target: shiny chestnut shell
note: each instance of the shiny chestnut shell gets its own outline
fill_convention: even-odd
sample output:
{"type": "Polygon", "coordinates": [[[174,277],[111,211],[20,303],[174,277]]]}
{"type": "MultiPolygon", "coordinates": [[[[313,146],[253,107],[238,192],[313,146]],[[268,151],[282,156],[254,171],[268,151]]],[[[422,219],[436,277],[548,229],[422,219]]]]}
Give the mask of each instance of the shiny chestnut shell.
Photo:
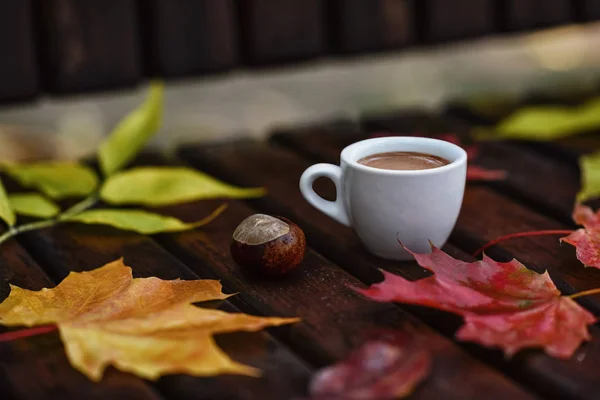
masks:
{"type": "Polygon", "coordinates": [[[268,276],[280,276],[292,271],[300,264],[304,257],[306,246],[306,240],[303,231],[294,223],[284,217],[275,217],[263,214],[254,214],[240,223],[233,234],[230,252],[235,262],[240,266],[268,276]]]}

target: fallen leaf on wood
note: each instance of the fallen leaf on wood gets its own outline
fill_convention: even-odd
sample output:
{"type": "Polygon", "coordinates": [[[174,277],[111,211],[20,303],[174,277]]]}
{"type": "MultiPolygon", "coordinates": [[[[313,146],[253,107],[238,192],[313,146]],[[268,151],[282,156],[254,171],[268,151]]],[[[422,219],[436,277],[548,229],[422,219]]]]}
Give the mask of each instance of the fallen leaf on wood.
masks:
{"type": "Polygon", "coordinates": [[[260,371],[231,360],[213,341],[214,334],[238,331],[256,331],[268,327],[297,322],[296,318],[266,318],[197,307],[191,303],[228,298],[221,291],[220,282],[212,280],[177,280],[165,281],[154,277],[133,279],[131,268],[124,265],[121,259],[89,272],[71,273],[55,288],[32,291],[11,285],[10,296],[0,304],[0,324],[8,326],[30,326],[50,324],[57,324],[70,364],[94,381],[101,381],[105,368],[110,365],[148,379],[155,379],[164,374],[182,373],[200,376],[209,376],[228,373],[256,376],[260,371]]]}
{"type": "Polygon", "coordinates": [[[92,169],[84,165],[72,162],[49,161],[51,162],[46,162],[26,164],[11,164],[3,166],[3,170],[12,178],[25,187],[37,189],[49,197],[56,199],[62,199],[72,197],[83,197],[93,192],[96,188],[98,184],[98,178],[92,169]]]}
{"type": "Polygon", "coordinates": [[[579,163],[581,174],[581,188],[577,196],[577,202],[583,202],[590,199],[600,197],[600,152],[590,154],[581,156],[579,159],[579,163]]]}
{"type": "Polygon", "coordinates": [[[456,334],[457,339],[476,342],[485,346],[502,348],[509,357],[524,348],[542,347],[549,355],[560,358],[569,358],[583,341],[591,339],[587,326],[596,322],[595,317],[569,297],[561,296],[547,272],[540,274],[528,269],[515,259],[507,263],[496,262],[484,255],[483,260],[470,263],[455,259],[432,245],[432,254],[413,254],[420,266],[434,273],[431,277],[412,282],[391,273],[383,272],[385,280],[366,289],[355,289],[373,300],[385,302],[399,302],[427,306],[463,315],[465,323],[456,334]]]}
{"type": "Polygon", "coordinates": [[[494,129],[475,136],[479,139],[516,139],[540,141],[548,141],[575,135],[600,128],[600,98],[596,97],[578,106],[538,105],[520,108],[498,123],[494,129]]]}
{"type": "MultiPolygon", "coordinates": [[[[488,181],[505,180],[508,174],[503,170],[490,170],[479,166],[469,165],[467,167],[467,181],[488,181]]],[[[458,135],[452,133],[438,134],[424,134],[420,133],[411,136],[414,136],[430,137],[446,141],[457,145],[463,148],[466,152],[469,161],[471,161],[479,155],[479,146],[475,144],[471,145],[465,145],[458,135]]],[[[397,136],[398,135],[380,133],[372,136],[376,137],[397,136]]]]}
{"type": "Polygon", "coordinates": [[[108,179],[101,189],[101,198],[109,203],[121,205],[128,204],[141,204],[149,206],[162,206],[198,200],[221,198],[248,198],[264,196],[265,191],[261,188],[242,188],[227,184],[199,171],[183,167],[139,167],[115,174],[108,179]]]}
{"type": "Polygon", "coordinates": [[[100,166],[104,176],[110,176],[124,167],[135,158],[138,153],[145,145],[150,138],[159,129],[162,119],[164,83],[159,81],[151,82],[150,90],[145,102],[120,121],[106,140],[101,145],[98,154],[100,166]]]}
{"type": "Polygon", "coordinates": [[[337,364],[323,369],[316,373],[310,384],[310,400],[391,400],[407,397],[413,392],[417,385],[425,379],[431,369],[431,358],[428,350],[412,336],[405,332],[386,332],[366,342],[353,352],[344,360],[337,364]]]}
{"type": "Polygon", "coordinates": [[[55,216],[60,212],[60,208],[53,202],[39,194],[35,193],[16,193],[9,195],[9,202],[14,211],[18,214],[32,217],[43,218],[49,218],[55,216]]]}
{"type": "Polygon", "coordinates": [[[600,268],[600,210],[595,213],[591,208],[578,203],[575,206],[572,217],[575,222],[584,227],[559,240],[573,245],[576,249],[576,257],[586,266],[600,268]]]}
{"type": "Polygon", "coordinates": [[[211,214],[202,220],[191,223],[187,223],[173,217],[158,214],[142,210],[118,209],[95,209],[84,211],[68,218],[67,221],[77,222],[87,224],[96,224],[112,226],[119,229],[126,230],[148,235],[167,232],[179,232],[194,229],[206,225],[211,222],[225,210],[226,205],[222,205],[211,214]]]}
{"type": "Polygon", "coordinates": [[[11,206],[4,186],[0,180],[0,218],[9,226],[13,226],[16,222],[16,216],[14,211],[11,206]]]}

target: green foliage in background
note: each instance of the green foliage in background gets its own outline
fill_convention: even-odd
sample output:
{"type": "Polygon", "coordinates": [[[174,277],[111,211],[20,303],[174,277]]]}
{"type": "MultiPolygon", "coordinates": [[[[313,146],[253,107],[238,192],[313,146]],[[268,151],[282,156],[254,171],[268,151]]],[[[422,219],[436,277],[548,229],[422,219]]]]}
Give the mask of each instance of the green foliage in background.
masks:
{"type": "Polygon", "coordinates": [[[482,129],[473,135],[478,139],[512,139],[538,141],[546,141],[559,139],[591,131],[600,128],[600,98],[596,97],[578,106],[540,105],[527,106],[519,109],[502,120],[491,130],[482,129]]]}
{"type": "Polygon", "coordinates": [[[98,159],[102,176],[101,180],[93,169],[83,163],[55,161],[26,164],[5,164],[1,166],[3,172],[23,186],[40,192],[11,193],[9,197],[0,181],[0,217],[8,226],[8,230],[0,236],[0,243],[20,233],[50,226],[64,222],[105,225],[145,234],[182,231],[196,228],[207,224],[224,211],[225,206],[219,207],[210,215],[199,221],[188,223],[176,218],[142,210],[128,209],[90,209],[100,200],[117,205],[163,206],[198,200],[217,198],[250,198],[264,195],[263,188],[240,188],[220,181],[203,173],[184,167],[141,167],[125,170],[159,128],[162,120],[164,87],[163,82],[152,82],[148,96],[143,103],[120,121],[98,150],[98,159]],[[80,202],[64,211],[50,199],[59,200],[83,198],[80,202]],[[17,221],[16,214],[42,219],[22,225],[15,225],[17,221]]]}

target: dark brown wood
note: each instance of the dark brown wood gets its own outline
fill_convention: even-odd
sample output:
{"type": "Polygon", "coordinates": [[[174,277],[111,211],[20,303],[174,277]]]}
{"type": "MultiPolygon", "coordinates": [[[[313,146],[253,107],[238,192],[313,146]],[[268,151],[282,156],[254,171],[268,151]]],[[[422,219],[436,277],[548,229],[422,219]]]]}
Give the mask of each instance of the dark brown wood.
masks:
{"type": "MultiPolygon", "coordinates": [[[[68,225],[24,235],[23,241],[33,254],[45,262],[47,269],[60,280],[70,272],[94,269],[123,256],[126,264],[132,267],[135,277],[155,276],[164,279],[187,279],[210,278],[205,271],[200,271],[203,275],[197,275],[180,262],[158,246],[149,238],[109,228],[97,226],[68,225]]],[[[174,398],[189,399],[217,399],[244,398],[281,399],[301,395],[305,389],[310,369],[265,332],[261,332],[232,340],[219,336],[221,345],[229,345],[224,348],[232,358],[263,369],[264,375],[260,378],[252,378],[236,376],[221,376],[212,378],[172,377],[165,377],[157,383],[159,389],[167,396],[176,392],[174,398]],[[244,339],[244,346],[234,345],[244,339]]],[[[236,309],[228,302],[224,302],[231,311],[236,309]]]]}
{"type": "Polygon", "coordinates": [[[297,61],[316,57],[323,54],[326,50],[325,13],[325,4],[320,0],[245,0],[237,2],[241,29],[240,36],[242,52],[245,62],[253,65],[297,61]]]}
{"type": "Polygon", "coordinates": [[[141,79],[141,51],[139,39],[136,0],[37,0],[35,4],[38,17],[39,36],[38,36],[42,65],[41,69],[44,89],[52,93],[74,93],[132,86],[141,79]]]}
{"type": "Polygon", "coordinates": [[[416,28],[414,6],[414,0],[332,0],[327,2],[329,7],[329,18],[331,22],[330,30],[333,41],[333,51],[343,53],[359,53],[401,48],[414,43],[416,36],[416,28]]]}
{"type": "Polygon", "coordinates": [[[600,3],[595,0],[580,0],[577,2],[578,10],[578,16],[580,20],[585,21],[591,21],[595,20],[600,19],[600,3]]]}
{"type": "MultiPolygon", "coordinates": [[[[57,332],[39,336],[0,344],[0,374],[5,377],[4,381],[0,380],[0,398],[4,399],[12,397],[19,400],[51,400],[87,399],[102,400],[109,398],[123,400],[135,399],[160,400],[160,396],[142,380],[113,369],[108,369],[104,378],[100,383],[94,383],[71,366],[66,356],[59,336],[57,332]]],[[[2,244],[0,255],[0,302],[10,293],[8,283],[32,290],[39,290],[45,287],[53,287],[54,283],[25,251],[15,241],[2,244]]]]}
{"type": "Polygon", "coordinates": [[[31,4],[31,0],[5,0],[0,3],[0,56],[2,60],[0,64],[0,101],[12,101],[32,99],[38,90],[38,80],[36,62],[31,4]]]}
{"type": "MultiPolygon", "coordinates": [[[[247,273],[230,260],[229,247],[231,235],[238,223],[256,211],[235,201],[230,206],[227,213],[213,223],[206,233],[198,232],[188,232],[173,236],[163,236],[160,240],[168,249],[190,265],[210,265],[217,276],[228,282],[232,290],[241,291],[240,300],[254,308],[271,307],[277,314],[293,308],[303,319],[306,325],[299,325],[294,334],[298,336],[294,347],[302,347],[302,354],[316,358],[316,362],[328,362],[344,356],[363,340],[369,332],[379,329],[401,328],[409,323],[429,345],[435,359],[433,372],[426,385],[418,389],[414,398],[435,398],[439,396],[451,398],[462,398],[476,397],[490,384],[488,396],[504,396],[499,393],[512,392],[518,397],[524,395],[483,365],[475,366],[476,361],[468,357],[448,341],[435,334],[410,316],[391,304],[373,304],[355,293],[349,288],[365,286],[361,282],[309,249],[300,270],[285,278],[268,282],[254,275],[247,273]],[[463,379],[469,380],[469,389],[450,383],[445,385],[449,390],[442,388],[444,382],[457,382],[463,379]],[[473,368],[483,368],[475,376],[470,374],[473,368]]],[[[209,210],[210,204],[198,204],[171,210],[181,218],[189,218],[202,210],[209,210]]]]}
{"type": "MultiPolygon", "coordinates": [[[[506,144],[482,144],[482,160],[487,160],[484,166],[508,169],[511,177],[506,183],[492,185],[501,193],[506,189],[515,197],[528,200],[530,205],[542,205],[567,219],[571,212],[577,186],[576,172],[568,165],[554,164],[533,154],[527,155],[522,148],[512,148],[506,144]]],[[[536,213],[535,209],[524,207],[487,188],[471,184],[466,191],[463,206],[452,241],[468,251],[473,251],[486,242],[506,234],[543,229],[557,230],[574,229],[574,225],[560,223],[536,213]]],[[[600,276],[585,268],[571,268],[579,263],[574,257],[573,250],[569,245],[558,246],[558,237],[539,237],[525,238],[507,242],[501,246],[524,263],[540,272],[547,268],[561,290],[570,293],[600,287],[600,276]]],[[[289,134],[283,142],[300,151],[309,152],[314,160],[334,162],[342,148],[348,144],[348,139],[355,141],[369,137],[369,133],[354,133],[341,140],[342,135],[326,134],[320,131],[297,136],[289,134]]],[[[600,314],[600,297],[595,296],[581,299],[587,306],[600,314]]],[[[412,122],[400,114],[395,117],[399,132],[412,122]]],[[[431,131],[448,122],[438,118],[431,131]]],[[[426,133],[427,125],[421,125],[419,131],[426,133]]]]}
{"type": "MultiPolygon", "coordinates": [[[[303,228],[311,245],[344,268],[367,282],[381,280],[371,273],[378,267],[404,276],[409,279],[417,279],[424,276],[423,270],[414,263],[389,262],[375,258],[366,253],[351,230],[326,217],[309,205],[301,196],[297,188],[297,180],[303,170],[311,164],[289,151],[259,143],[247,142],[217,146],[204,146],[188,147],[181,150],[180,155],[192,164],[234,183],[244,185],[265,185],[269,191],[270,197],[249,202],[268,213],[289,217],[303,228]]],[[[497,354],[472,346],[468,349],[488,361],[492,360],[506,373],[523,384],[534,388],[547,396],[577,397],[581,395],[577,386],[586,387],[584,397],[593,398],[598,387],[597,377],[585,368],[575,372],[579,363],[576,357],[569,361],[559,361],[538,352],[527,352],[508,363],[497,354]]],[[[458,326],[459,320],[448,318],[447,314],[433,312],[422,307],[403,307],[448,336],[452,336],[458,326]]],[[[306,135],[300,140],[304,148],[311,148],[315,153],[320,145],[316,138],[323,135],[321,131],[313,136],[306,135]]],[[[595,341],[581,348],[581,352],[589,356],[588,349],[596,349],[600,334],[594,331],[595,341]]],[[[465,259],[472,259],[450,246],[444,249],[454,256],[465,259]]],[[[322,186],[316,184],[316,190],[327,194],[322,186]]],[[[337,162],[322,157],[320,161],[337,162]]],[[[600,359],[600,352],[593,356],[600,359]]],[[[186,254],[194,253],[191,249],[186,254]]],[[[345,136],[340,133],[337,138],[345,136]]]]}
{"type": "Polygon", "coordinates": [[[230,69],[236,65],[238,61],[237,28],[234,1],[230,0],[148,0],[140,3],[143,13],[142,25],[144,30],[147,53],[145,58],[152,76],[158,75],[171,78],[197,75],[205,73],[230,69]]]}
{"type": "Polygon", "coordinates": [[[486,183],[488,186],[525,204],[537,211],[552,216],[569,226],[573,225],[571,215],[575,201],[575,196],[580,186],[580,175],[576,168],[570,163],[554,157],[544,157],[525,147],[503,143],[482,143],[480,147],[480,155],[473,161],[477,165],[492,169],[501,169],[507,171],[508,175],[506,180],[486,183]]]}
{"type": "MultiPolygon", "coordinates": [[[[197,275],[145,237],[96,227],[65,226],[26,235],[25,242],[30,250],[46,260],[51,272],[64,277],[69,270],[91,269],[122,255],[137,276],[157,276],[164,279],[205,277],[221,279],[226,292],[241,292],[230,299],[232,303],[252,313],[303,317],[303,322],[290,327],[277,330],[279,336],[288,341],[305,357],[320,364],[331,362],[343,356],[362,340],[369,331],[379,328],[397,328],[409,323],[417,327],[419,332],[430,345],[438,361],[428,384],[418,391],[414,398],[469,398],[487,394],[492,397],[514,396],[518,398],[531,398],[528,394],[513,386],[501,375],[470,357],[449,341],[436,334],[391,304],[385,305],[368,301],[353,292],[348,286],[362,284],[312,251],[307,252],[304,269],[292,279],[278,281],[259,279],[244,275],[235,266],[229,254],[229,238],[239,222],[254,211],[233,201],[227,212],[205,229],[176,235],[163,236],[161,241],[166,242],[172,237],[186,249],[185,255],[177,251],[178,257],[188,264],[197,275]],[[466,380],[470,385],[459,385],[466,380]]],[[[280,366],[290,363],[288,354],[276,348],[268,352],[270,370],[258,387],[262,393],[267,388],[272,399],[289,398],[286,391],[298,390],[297,373],[293,367],[285,369],[280,366]]],[[[204,202],[173,208],[185,217],[193,218],[214,208],[218,202],[204,202]]],[[[245,389],[241,382],[234,385],[219,385],[218,389],[237,399],[245,389]]],[[[182,390],[178,393],[218,393],[203,386],[182,390]]],[[[158,386],[167,393],[182,382],[166,387],[158,386]]],[[[220,381],[209,380],[206,384],[215,384],[220,381]]]]}
{"type": "Polygon", "coordinates": [[[506,30],[515,31],[541,28],[564,24],[571,22],[574,18],[574,11],[571,0],[500,0],[503,16],[503,21],[502,25],[506,30]]]}
{"type": "Polygon", "coordinates": [[[597,152],[600,148],[600,131],[596,130],[593,132],[587,133],[567,138],[557,140],[553,143],[546,146],[546,148],[552,146],[555,152],[560,153],[568,160],[576,162],[580,156],[597,152]]]}
{"type": "Polygon", "coordinates": [[[422,37],[427,42],[442,42],[450,40],[461,39],[489,34],[493,33],[496,29],[496,0],[454,0],[450,3],[446,0],[423,0],[416,3],[418,8],[420,25],[419,29],[422,37]]]}

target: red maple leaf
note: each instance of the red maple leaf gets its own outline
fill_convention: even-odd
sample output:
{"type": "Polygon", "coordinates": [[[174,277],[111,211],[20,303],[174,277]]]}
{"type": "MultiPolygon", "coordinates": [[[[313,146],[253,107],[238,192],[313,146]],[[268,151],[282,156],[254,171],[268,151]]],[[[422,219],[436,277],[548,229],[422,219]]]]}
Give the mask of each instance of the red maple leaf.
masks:
{"type": "Polygon", "coordinates": [[[508,358],[523,348],[542,347],[549,355],[560,358],[569,358],[584,340],[591,339],[587,326],[596,322],[595,317],[569,297],[562,296],[547,273],[539,274],[528,269],[516,259],[506,263],[496,262],[484,255],[482,260],[470,263],[455,259],[432,245],[432,254],[412,254],[421,266],[434,273],[434,275],[414,282],[409,281],[399,276],[383,271],[385,280],[368,288],[355,290],[374,300],[384,302],[400,302],[428,306],[462,315],[465,322],[456,335],[459,340],[473,341],[485,346],[502,348],[508,358]]]}
{"type": "Polygon", "coordinates": [[[415,337],[404,332],[383,332],[372,338],[355,350],[344,360],[337,364],[320,370],[312,379],[309,390],[312,400],[390,400],[405,397],[411,394],[415,388],[429,373],[431,364],[430,353],[415,337]]]}
{"type": "Polygon", "coordinates": [[[576,247],[576,257],[586,266],[600,268],[600,209],[595,214],[591,208],[577,203],[574,209],[572,217],[575,222],[584,227],[575,231],[568,236],[560,239],[560,240],[568,243],[576,247]]]}
{"type": "MultiPolygon", "coordinates": [[[[493,181],[506,179],[507,175],[507,172],[503,170],[490,170],[479,166],[469,165],[467,168],[467,181],[493,181]]],[[[449,133],[430,135],[418,133],[410,136],[418,136],[431,137],[450,142],[461,147],[466,151],[468,159],[471,161],[477,157],[479,153],[479,147],[475,144],[466,146],[456,134],[449,133]]],[[[372,137],[381,137],[396,136],[398,135],[387,133],[380,133],[372,135],[372,137]]]]}

